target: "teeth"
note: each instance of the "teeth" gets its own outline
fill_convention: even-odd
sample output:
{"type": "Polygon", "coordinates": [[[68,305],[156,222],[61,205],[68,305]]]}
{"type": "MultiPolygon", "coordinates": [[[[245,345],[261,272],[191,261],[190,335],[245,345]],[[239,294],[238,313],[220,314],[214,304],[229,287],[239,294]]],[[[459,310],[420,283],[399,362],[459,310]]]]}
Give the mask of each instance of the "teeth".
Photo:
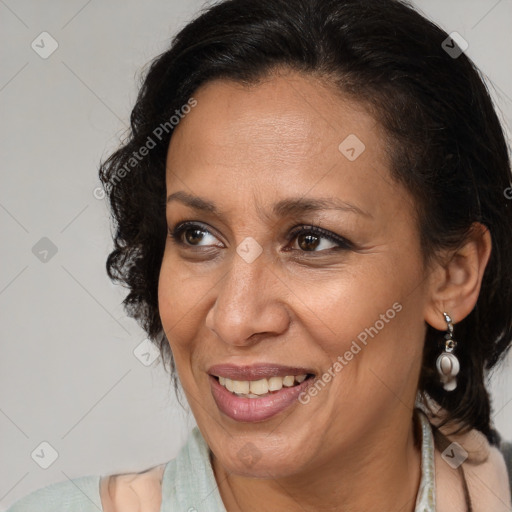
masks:
{"type": "Polygon", "coordinates": [[[280,377],[272,377],[268,379],[268,387],[269,391],[277,391],[281,389],[283,385],[283,379],[280,377]]]}
{"type": "Polygon", "coordinates": [[[307,374],[305,374],[295,376],[275,377],[266,378],[255,381],[238,381],[223,377],[219,377],[219,383],[228,389],[229,391],[248,398],[256,398],[267,394],[271,391],[278,391],[285,387],[292,387],[298,383],[302,383],[306,378],[307,374]]]}
{"type": "Polygon", "coordinates": [[[231,392],[235,391],[234,390],[233,381],[231,379],[227,378],[225,380],[225,387],[231,392]]]}
{"type": "Polygon", "coordinates": [[[294,376],[285,376],[283,380],[283,386],[290,387],[292,387],[294,384],[295,380],[294,376]]]}
{"type": "Polygon", "coordinates": [[[236,393],[241,394],[245,394],[249,393],[250,386],[248,381],[232,381],[233,383],[233,391],[236,393]]]}
{"type": "Polygon", "coordinates": [[[268,383],[267,379],[260,379],[262,380],[252,381],[250,383],[250,391],[252,394],[261,395],[268,393],[269,389],[268,387],[268,383]]]}

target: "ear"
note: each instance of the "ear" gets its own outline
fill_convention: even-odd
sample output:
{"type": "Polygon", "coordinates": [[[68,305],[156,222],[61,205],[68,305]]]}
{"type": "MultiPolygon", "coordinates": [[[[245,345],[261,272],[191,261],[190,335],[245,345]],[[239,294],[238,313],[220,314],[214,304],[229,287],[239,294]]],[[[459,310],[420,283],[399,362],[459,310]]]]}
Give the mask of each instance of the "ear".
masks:
{"type": "Polygon", "coordinates": [[[425,312],[425,321],[437,330],[446,330],[446,323],[443,315],[444,311],[451,316],[454,324],[460,322],[472,311],[476,304],[480,292],[483,275],[491,254],[492,242],[489,230],[483,224],[474,222],[472,226],[469,236],[459,248],[446,251],[439,256],[430,272],[429,281],[430,297],[425,312]]]}

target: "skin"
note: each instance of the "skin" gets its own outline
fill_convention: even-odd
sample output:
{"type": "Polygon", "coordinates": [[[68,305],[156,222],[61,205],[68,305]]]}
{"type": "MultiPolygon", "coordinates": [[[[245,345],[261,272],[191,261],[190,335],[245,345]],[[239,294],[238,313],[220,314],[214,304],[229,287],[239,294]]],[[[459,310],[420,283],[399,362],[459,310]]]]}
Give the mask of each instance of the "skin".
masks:
{"type": "Polygon", "coordinates": [[[167,160],[167,196],[180,191],[214,202],[222,215],[195,209],[176,200],[167,203],[167,223],[171,230],[184,220],[201,224],[181,234],[182,245],[168,236],[159,281],[159,313],[175,359],[178,375],[198,425],[213,453],[212,465],[227,512],[261,510],[413,511],[420,478],[420,452],[416,446],[412,419],[426,323],[444,331],[443,311],[449,312],[456,323],[469,314],[478,296],[482,275],[490,253],[490,235],[481,228],[455,253],[445,254],[428,267],[424,266],[412,195],[391,178],[382,128],[360,103],[344,97],[323,81],[289,71],[281,71],[250,87],[225,80],[210,81],[194,93],[198,105],[180,122],[171,139],[167,160]],[[374,325],[397,302],[403,307],[307,405],[295,404],[270,419],[255,423],[233,421],[218,410],[212,396],[207,371],[212,364],[227,363],[242,365],[263,362],[310,368],[319,376],[333,366],[362,331],[374,325]],[[289,197],[335,198],[360,209],[310,211],[275,217],[272,205],[289,197]],[[312,242],[302,236],[287,239],[294,226],[316,226],[350,240],[351,248],[333,249],[337,244],[311,232],[312,242]],[[357,159],[351,162],[337,148],[349,134],[356,134],[366,147],[357,159]],[[262,247],[262,253],[249,264],[235,250],[249,236],[262,247]],[[248,447],[258,456],[258,462],[250,465],[238,452],[248,447]]]}

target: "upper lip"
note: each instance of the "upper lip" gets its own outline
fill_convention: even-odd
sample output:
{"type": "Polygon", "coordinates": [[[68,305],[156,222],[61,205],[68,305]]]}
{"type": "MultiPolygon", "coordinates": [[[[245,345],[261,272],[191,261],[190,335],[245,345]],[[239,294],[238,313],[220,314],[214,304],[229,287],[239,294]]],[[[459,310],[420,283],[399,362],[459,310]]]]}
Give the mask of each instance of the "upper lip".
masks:
{"type": "Polygon", "coordinates": [[[302,367],[293,367],[270,363],[258,363],[260,364],[246,365],[220,364],[211,366],[208,370],[208,373],[213,376],[228,378],[234,380],[247,381],[258,380],[263,378],[293,376],[308,374],[313,374],[313,370],[302,367]]]}

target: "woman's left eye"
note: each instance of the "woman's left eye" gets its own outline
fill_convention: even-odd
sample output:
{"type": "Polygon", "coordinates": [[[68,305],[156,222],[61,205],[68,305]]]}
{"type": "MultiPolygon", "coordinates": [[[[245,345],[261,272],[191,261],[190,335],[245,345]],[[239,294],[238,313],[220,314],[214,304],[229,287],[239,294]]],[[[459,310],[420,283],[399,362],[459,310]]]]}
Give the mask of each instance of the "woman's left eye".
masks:
{"type": "Polygon", "coordinates": [[[289,238],[290,241],[297,239],[297,244],[302,252],[320,252],[328,250],[336,250],[343,249],[347,250],[352,248],[352,244],[344,238],[331,232],[322,229],[316,226],[302,226],[297,229],[292,231],[289,238]],[[326,241],[328,242],[322,242],[322,240],[326,241]]]}
{"type": "MultiPolygon", "coordinates": [[[[353,248],[352,243],[340,236],[325,230],[316,226],[301,226],[292,230],[288,237],[289,242],[297,240],[296,244],[299,248],[292,248],[301,252],[321,252],[329,250],[343,249],[347,250],[353,248]]],[[[220,246],[220,243],[201,243],[210,238],[214,241],[218,239],[207,229],[196,223],[185,222],[178,225],[173,229],[169,229],[169,234],[170,238],[180,245],[188,247],[220,246]]]]}

